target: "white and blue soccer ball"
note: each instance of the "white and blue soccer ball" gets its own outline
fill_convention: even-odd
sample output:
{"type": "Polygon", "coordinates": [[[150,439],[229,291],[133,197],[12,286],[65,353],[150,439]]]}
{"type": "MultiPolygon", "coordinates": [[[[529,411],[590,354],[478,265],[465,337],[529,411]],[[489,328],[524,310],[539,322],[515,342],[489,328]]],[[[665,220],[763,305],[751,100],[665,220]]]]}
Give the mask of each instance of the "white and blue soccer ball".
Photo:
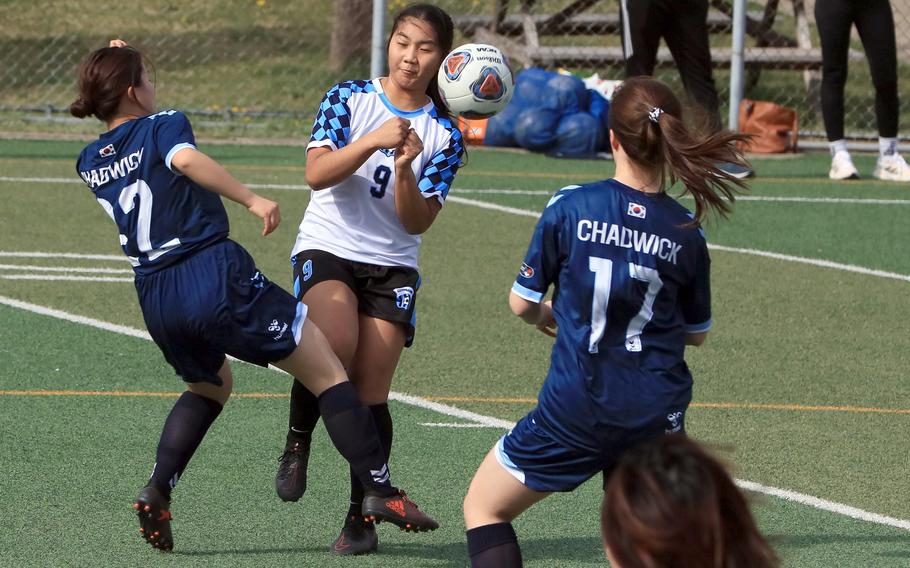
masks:
{"type": "Polygon", "coordinates": [[[469,119],[487,118],[502,110],[508,103],[514,91],[514,83],[511,70],[506,56],[496,46],[472,43],[459,46],[449,53],[444,59],[438,73],[437,81],[440,93],[450,110],[454,113],[469,119]]]}

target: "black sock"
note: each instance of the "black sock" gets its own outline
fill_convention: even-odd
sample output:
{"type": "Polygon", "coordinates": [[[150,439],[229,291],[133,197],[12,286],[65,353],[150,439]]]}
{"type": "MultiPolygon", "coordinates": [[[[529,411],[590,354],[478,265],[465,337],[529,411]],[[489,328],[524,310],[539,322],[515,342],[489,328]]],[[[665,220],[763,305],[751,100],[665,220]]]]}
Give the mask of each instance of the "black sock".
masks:
{"type": "Polygon", "coordinates": [[[334,445],[350,465],[363,485],[367,490],[385,495],[391,495],[397,491],[391,484],[387,461],[380,440],[372,413],[365,407],[361,405],[358,395],[352,384],[346,381],[325,390],[318,398],[319,408],[327,431],[334,445]]]}
{"type": "Polygon", "coordinates": [[[289,444],[309,438],[320,417],[320,412],[317,397],[298,381],[294,380],[291,391],[290,402],[289,425],[287,440],[289,444]]]}
{"type": "Polygon", "coordinates": [[[478,527],[468,530],[466,534],[469,554],[472,568],[522,568],[522,558],[516,535],[511,524],[503,522],[478,527]]]}
{"type": "MultiPolygon", "coordinates": [[[[393,434],[393,425],[387,402],[376,405],[372,405],[368,407],[372,414],[387,461],[389,459],[392,446],[393,434]]],[[[360,507],[363,500],[364,492],[363,487],[358,476],[352,468],[350,471],[351,487],[349,515],[361,515],[360,507]]]]}
{"type": "Polygon", "coordinates": [[[170,494],[211,425],[222,410],[222,405],[215,401],[186,390],[174,405],[165,422],[156,453],[156,463],[148,484],[153,485],[160,490],[168,499],[170,494]]]}

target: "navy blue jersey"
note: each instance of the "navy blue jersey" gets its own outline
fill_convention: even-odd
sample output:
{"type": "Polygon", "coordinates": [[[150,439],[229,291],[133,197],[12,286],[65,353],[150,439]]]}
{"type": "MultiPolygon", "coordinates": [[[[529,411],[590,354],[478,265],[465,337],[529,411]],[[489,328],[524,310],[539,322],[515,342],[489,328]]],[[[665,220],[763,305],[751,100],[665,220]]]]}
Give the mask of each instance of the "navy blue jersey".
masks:
{"type": "Polygon", "coordinates": [[[77,161],[77,170],[100,204],[117,225],[120,235],[120,244],[137,274],[149,274],[178,261],[189,253],[226,237],[229,231],[228,219],[220,197],[171,169],[171,159],[178,150],[195,147],[195,140],[189,120],[179,111],[169,110],[124,123],[101,135],[98,140],[84,148],[77,161]]]}
{"type": "Polygon", "coordinates": [[[559,439],[570,447],[598,449],[597,431],[603,427],[639,428],[667,417],[667,412],[684,410],[690,399],[692,379],[684,360],[685,334],[707,331],[711,325],[708,251],[704,236],[686,209],[665,193],[645,194],[611,179],[582,186],[570,186],[553,195],[538,224],[512,292],[530,301],[541,302],[551,284],[554,288],[553,310],[558,327],[549,373],[539,396],[539,416],[559,439]]]}

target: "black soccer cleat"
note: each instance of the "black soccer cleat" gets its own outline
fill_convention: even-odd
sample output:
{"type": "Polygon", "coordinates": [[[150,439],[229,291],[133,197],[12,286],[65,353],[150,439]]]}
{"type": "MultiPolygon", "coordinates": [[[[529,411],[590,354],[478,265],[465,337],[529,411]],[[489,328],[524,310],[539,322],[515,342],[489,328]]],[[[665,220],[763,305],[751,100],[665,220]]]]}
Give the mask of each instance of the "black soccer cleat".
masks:
{"type": "Polygon", "coordinates": [[[434,519],[422,512],[414,502],[409,499],[404,491],[399,490],[396,494],[388,496],[372,493],[367,493],[362,504],[362,512],[366,520],[378,522],[387,521],[396,525],[404,531],[415,532],[431,531],[437,529],[439,525],[434,519]]]}
{"type": "Polygon", "coordinates": [[[310,451],[311,435],[307,434],[303,439],[287,443],[283,454],[279,460],[279,466],[275,481],[277,493],[282,500],[288,502],[295,502],[305,493],[307,482],[307,468],[310,451]]]}
{"type": "Polygon", "coordinates": [[[169,507],[170,501],[163,496],[159,490],[152,486],[147,486],[141,490],[133,506],[138,515],[140,526],[139,533],[152,547],[164,552],[170,552],[173,548],[173,540],[170,523],[172,517],[169,507]]]}
{"type": "Polygon", "coordinates": [[[335,555],[360,555],[374,553],[378,548],[378,537],[374,523],[366,520],[363,516],[355,515],[348,515],[338,537],[330,548],[330,552],[335,555]]]}

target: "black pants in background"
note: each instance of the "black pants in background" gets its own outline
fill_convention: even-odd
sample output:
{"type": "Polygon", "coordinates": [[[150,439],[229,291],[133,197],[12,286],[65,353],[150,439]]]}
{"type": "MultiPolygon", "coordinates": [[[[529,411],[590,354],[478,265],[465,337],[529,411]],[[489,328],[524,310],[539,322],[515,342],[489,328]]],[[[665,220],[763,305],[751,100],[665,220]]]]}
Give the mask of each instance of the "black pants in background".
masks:
{"type": "Polygon", "coordinates": [[[897,87],[897,71],[894,21],[889,0],[817,0],[815,6],[815,16],[821,42],[823,65],[821,96],[822,111],[828,140],[832,141],[844,138],[844,89],[847,77],[851,28],[855,24],[863,45],[870,69],[875,91],[875,110],[878,129],[881,137],[897,137],[899,105],[897,87]]]}
{"type": "Polygon", "coordinates": [[[708,0],[620,0],[620,7],[623,35],[623,47],[626,64],[626,76],[653,75],[660,39],[664,38],[680,74],[685,89],[689,97],[706,111],[704,118],[713,130],[722,128],[718,97],[713,77],[707,25],[708,0]]]}

